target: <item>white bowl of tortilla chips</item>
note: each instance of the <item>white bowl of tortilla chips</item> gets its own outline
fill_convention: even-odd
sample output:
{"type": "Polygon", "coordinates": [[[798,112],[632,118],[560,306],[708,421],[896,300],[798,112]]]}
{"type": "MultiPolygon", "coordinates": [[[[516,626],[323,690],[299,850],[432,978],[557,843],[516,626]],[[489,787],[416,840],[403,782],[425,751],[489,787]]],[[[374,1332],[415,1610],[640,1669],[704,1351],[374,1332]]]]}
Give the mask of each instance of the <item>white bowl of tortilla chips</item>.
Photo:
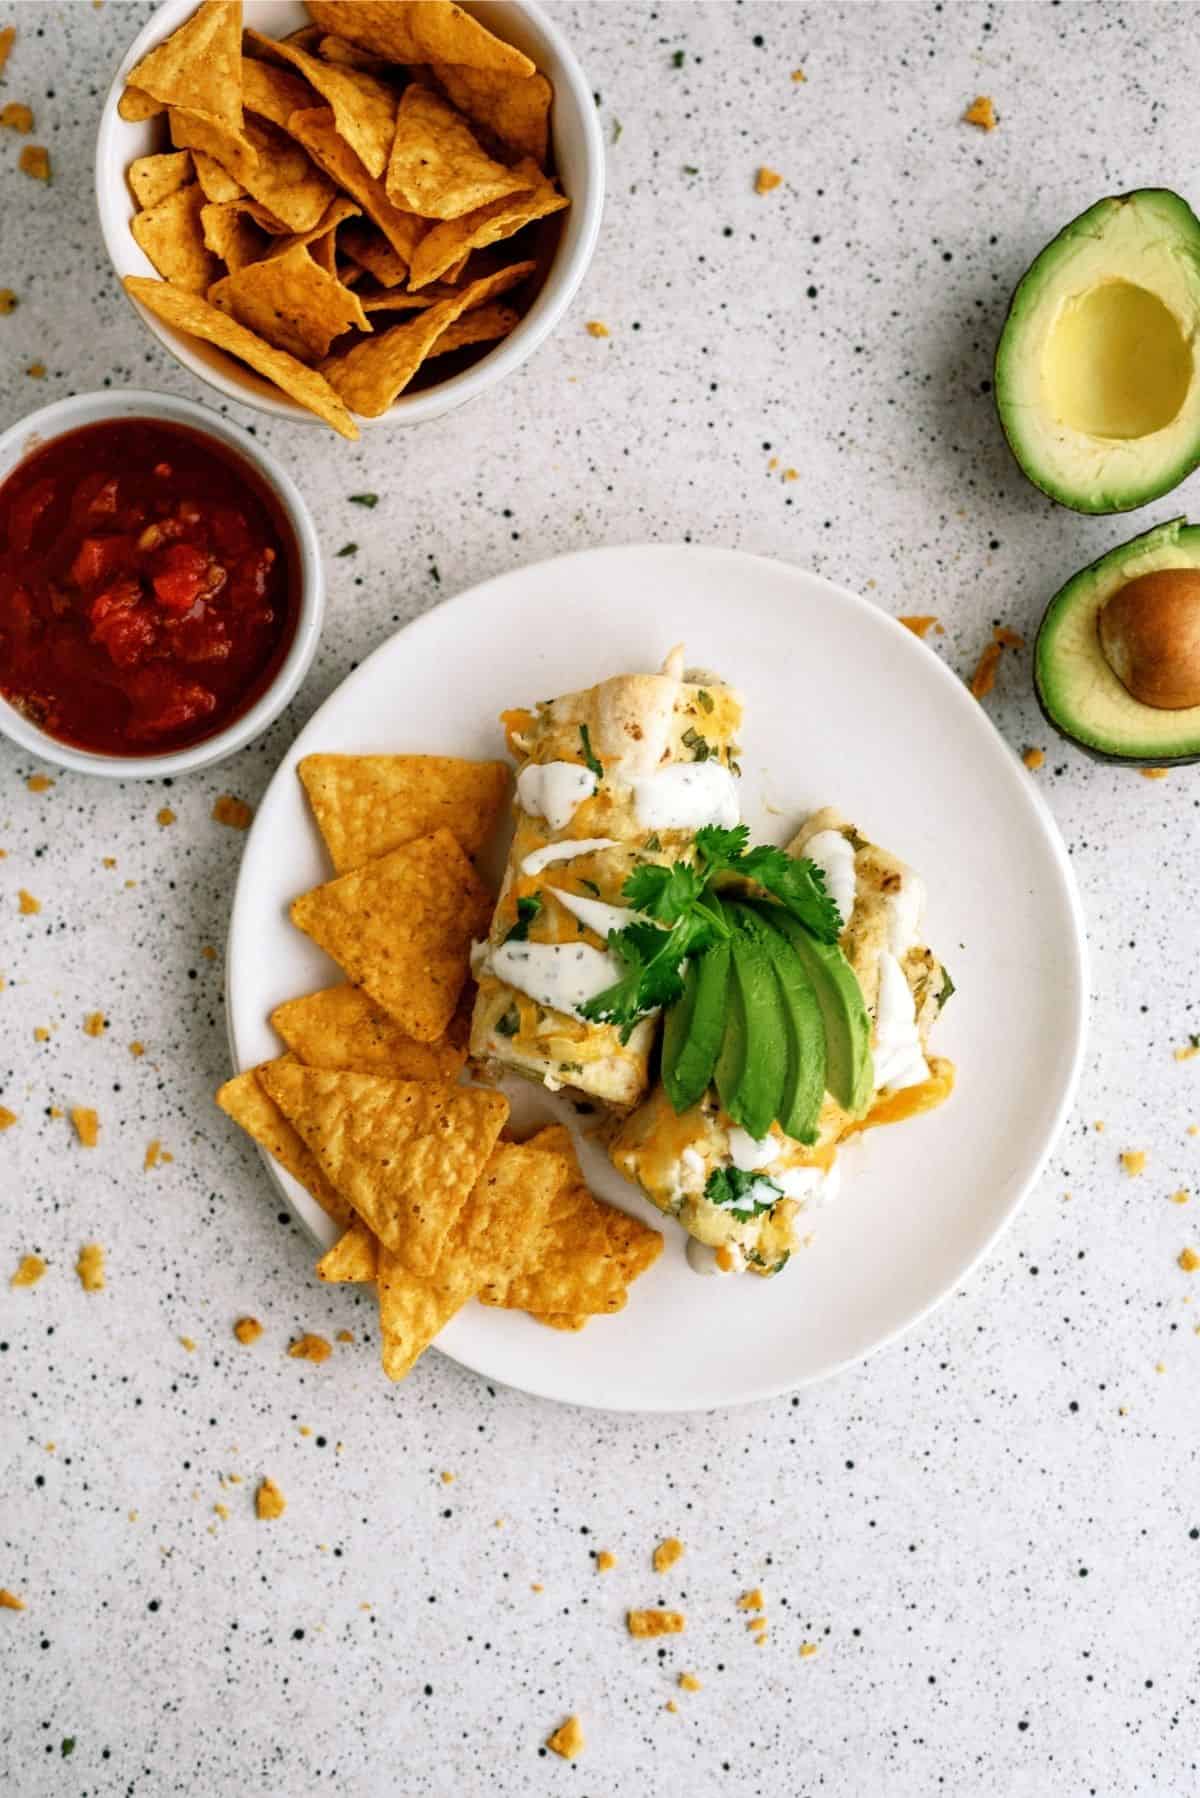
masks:
{"type": "Polygon", "coordinates": [[[309,0],[165,0],[122,61],[103,108],[97,143],[96,190],[101,228],[113,266],[145,323],[184,366],[228,397],[272,414],[358,436],[358,420],[412,424],[441,415],[493,385],[526,360],[560,320],[583,278],[595,245],[603,202],[604,156],[590,88],[559,30],[528,0],[309,0]]]}

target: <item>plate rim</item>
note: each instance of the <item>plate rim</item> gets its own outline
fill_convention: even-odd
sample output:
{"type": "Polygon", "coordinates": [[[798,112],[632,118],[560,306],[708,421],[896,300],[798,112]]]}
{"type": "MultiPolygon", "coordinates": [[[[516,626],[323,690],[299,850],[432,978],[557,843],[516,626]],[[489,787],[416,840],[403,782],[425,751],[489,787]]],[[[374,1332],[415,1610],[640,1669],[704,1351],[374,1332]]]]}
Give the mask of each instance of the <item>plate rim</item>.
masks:
{"type": "MultiPolygon", "coordinates": [[[[817,584],[835,599],[884,628],[935,665],[947,699],[982,726],[981,742],[990,738],[1037,827],[1058,877],[1070,924],[1071,1052],[1059,1099],[1036,1157],[1029,1165],[1011,1201],[967,1263],[904,1320],[859,1351],[797,1378],[769,1381],[745,1396],[729,1399],[689,1398],[662,1405],[578,1395],[534,1377],[517,1384],[495,1374],[477,1357],[435,1341],[431,1347],[481,1378],[543,1400],[626,1415],[684,1415],[729,1410],[766,1402],[820,1384],[866,1362],[913,1331],[972,1279],[1036,1188],[1059,1141],[1075,1101],[1087,1046],[1090,987],[1086,920],[1076,878],[1061,832],[1042,794],[1019,776],[1020,760],[948,664],[879,605],[786,558],[723,545],[678,541],[589,546],[526,562],[488,576],[447,597],[391,632],[327,694],[284,752],[260,800],[239,862],[226,937],[225,1007],[227,1040],[234,1075],[256,1064],[239,1060],[234,1023],[235,932],[256,831],[278,784],[284,783],[335,700],[369,677],[372,664],[402,638],[413,639],[448,611],[463,608],[497,582],[522,579],[549,566],[565,569],[572,561],[640,557],[664,560],[682,553],[735,563],[759,565],[817,584]]],[[[254,1144],[270,1180],[300,1226],[318,1243],[309,1220],[300,1212],[275,1160],[258,1143],[254,1144]]]]}

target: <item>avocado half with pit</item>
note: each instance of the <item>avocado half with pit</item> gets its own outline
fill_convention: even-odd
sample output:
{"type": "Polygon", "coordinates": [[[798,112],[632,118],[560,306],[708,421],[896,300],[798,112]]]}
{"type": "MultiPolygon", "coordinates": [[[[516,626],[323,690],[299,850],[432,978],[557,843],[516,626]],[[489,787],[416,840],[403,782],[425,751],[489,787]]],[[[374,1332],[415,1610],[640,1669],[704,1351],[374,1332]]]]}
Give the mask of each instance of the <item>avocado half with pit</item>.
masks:
{"type": "Polygon", "coordinates": [[[1200,529],[1180,518],[1159,526],[1119,546],[1074,576],[1052,599],[1041,624],[1035,651],[1035,686],[1042,710],[1053,727],[1099,759],[1158,767],[1200,761],[1200,529]]]}
{"type": "Polygon", "coordinates": [[[1195,351],[1200,325],[1200,221],[1183,199],[1169,190],[1151,188],[1101,200],[1075,219],[1040,254],[1017,286],[997,349],[994,386],[1000,421],[1013,453],[1026,475],[1052,498],[1082,513],[1106,513],[1133,509],[1171,490],[1200,463],[1200,370],[1195,351]]]}

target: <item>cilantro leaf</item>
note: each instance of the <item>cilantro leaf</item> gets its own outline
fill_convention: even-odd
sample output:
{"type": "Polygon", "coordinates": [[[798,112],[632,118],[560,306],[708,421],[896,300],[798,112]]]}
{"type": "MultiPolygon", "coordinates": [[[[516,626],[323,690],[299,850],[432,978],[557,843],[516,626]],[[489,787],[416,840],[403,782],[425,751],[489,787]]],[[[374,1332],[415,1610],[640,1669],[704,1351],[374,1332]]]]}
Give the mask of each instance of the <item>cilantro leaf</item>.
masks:
{"type": "Polygon", "coordinates": [[[673,923],[701,897],[704,887],[704,880],[694,867],[677,861],[669,867],[652,864],[644,864],[634,869],[624,884],[623,893],[635,908],[662,922],[673,923]]]}
{"type": "Polygon", "coordinates": [[[713,929],[708,918],[687,913],[666,930],[649,923],[634,923],[608,936],[608,947],[620,960],[625,971],[620,980],[577,1008],[588,1021],[610,1023],[620,1028],[622,1040],[626,1042],[638,1020],[649,1012],[672,1003],[683,993],[682,964],[689,954],[699,954],[710,942],[713,929]]]}
{"type": "Polygon", "coordinates": [[[379,495],[373,492],[364,492],[348,496],[350,502],[373,510],[378,505],[379,495]]]}
{"type": "MultiPolygon", "coordinates": [[[[938,1005],[939,1013],[946,1003],[956,990],[955,984],[947,969],[942,966],[943,982],[941,989],[938,995],[938,1005]]],[[[1194,1040],[1194,1046],[1200,1046],[1194,1040]]]]}
{"type": "Polygon", "coordinates": [[[358,548],[358,543],[351,542],[346,544],[339,549],[336,553],[338,557],[346,557],[356,555],[358,548]]]}
{"type": "Polygon", "coordinates": [[[742,825],[731,828],[725,828],[715,825],[702,826],[696,835],[695,846],[697,854],[707,866],[714,870],[728,867],[747,851],[750,835],[748,826],[742,825]]]}
{"type": "Polygon", "coordinates": [[[595,776],[598,782],[603,780],[604,770],[602,765],[592,750],[589,729],[586,724],[580,724],[579,731],[582,749],[586,765],[595,776]]]}
{"type": "Polygon", "coordinates": [[[710,825],[697,832],[696,849],[711,870],[754,881],[774,897],[820,941],[834,944],[841,933],[842,921],[838,908],[826,891],[824,876],[818,865],[806,858],[792,858],[779,848],[766,845],[748,848],[749,832],[744,825],[728,831],[710,825]]]}
{"type": "Polygon", "coordinates": [[[519,898],[517,902],[517,919],[504,938],[504,942],[525,941],[528,936],[529,926],[543,908],[543,901],[539,892],[529,896],[519,898]]]}
{"type": "Polygon", "coordinates": [[[769,1210],[782,1195],[782,1190],[773,1182],[760,1173],[744,1170],[731,1166],[712,1169],[706,1182],[704,1195],[712,1204],[730,1212],[739,1221],[748,1221],[769,1210]]]}

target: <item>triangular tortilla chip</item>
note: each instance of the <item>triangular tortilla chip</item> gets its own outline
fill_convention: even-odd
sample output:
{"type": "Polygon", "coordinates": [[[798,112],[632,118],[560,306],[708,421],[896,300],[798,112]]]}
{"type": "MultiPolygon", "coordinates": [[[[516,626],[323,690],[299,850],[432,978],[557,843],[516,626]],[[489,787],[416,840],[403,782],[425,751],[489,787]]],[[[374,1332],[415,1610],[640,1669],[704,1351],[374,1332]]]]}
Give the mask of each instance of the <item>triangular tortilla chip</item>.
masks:
{"type": "Polygon", "coordinates": [[[415,1272],[428,1273],[436,1266],[447,1236],[484,1166],[508,1114],[508,1101],[496,1092],[305,1068],[297,1064],[269,1064],[260,1075],[265,1088],[307,1143],[325,1175],[389,1251],[415,1272]]]}
{"type": "Polygon", "coordinates": [[[142,122],[161,115],[167,110],[165,104],[140,90],[132,87],[126,87],[118,103],[118,115],[128,122],[142,122]]]}
{"type": "Polygon", "coordinates": [[[204,193],[198,183],[192,182],[168,194],[154,205],[136,214],[130,226],[133,237],[158,272],[176,286],[190,293],[203,293],[220,273],[219,264],[206,246],[201,213],[206,204],[204,193]]]}
{"type": "Polygon", "coordinates": [[[184,186],[191,179],[192,161],[189,151],[178,151],[169,153],[148,155],[136,159],[130,164],[127,174],[130,187],[140,208],[149,209],[173,192],[184,186]]]}
{"type": "Polygon", "coordinates": [[[461,115],[440,96],[414,81],[404,90],[398,109],[385,182],[389,199],[398,207],[434,219],[453,219],[519,191],[524,187],[522,178],[486,153],[461,115]]]}
{"type": "Polygon", "coordinates": [[[347,984],[328,988],[284,1003],[271,1012],[272,1025],[301,1063],[315,1068],[376,1073],[395,1078],[451,1082],[459,1075],[466,1059],[465,1046],[444,1038],[429,1044],[414,1042],[359,988],[347,984]]]}
{"type": "Polygon", "coordinates": [[[568,1130],[561,1124],[540,1130],[527,1146],[562,1156],[567,1175],[550,1202],[546,1221],[528,1256],[509,1277],[488,1282],[478,1295],[485,1304],[546,1313],[600,1314],[618,1312],[626,1302],[626,1277],[605,1225],[607,1208],[592,1195],[584,1180],[568,1130]]]}
{"type": "Polygon", "coordinates": [[[509,779],[506,763],[420,755],[360,755],[318,753],[303,758],[296,768],[337,873],[344,873],[440,827],[449,829],[469,856],[478,855],[491,837],[507,795],[509,779]]]}
{"type": "Polygon", "coordinates": [[[320,369],[349,407],[371,418],[386,412],[431,352],[440,335],[463,313],[522,283],[534,269],[534,262],[515,263],[471,284],[452,298],[445,299],[410,322],[405,322],[326,359],[320,369]]]}
{"type": "Polygon", "coordinates": [[[245,108],[286,131],[291,112],[317,106],[320,98],[306,82],[293,73],[273,63],[243,56],[242,65],[243,102],[245,108]]]}
{"type": "Polygon", "coordinates": [[[288,1065],[291,1057],[283,1058],[246,1071],[223,1084],[216,1095],[216,1103],[300,1183],[335,1222],[347,1230],[356,1221],[353,1210],[326,1179],[311,1152],[266,1090],[260,1078],[265,1068],[288,1065]]]}
{"type": "Polygon", "coordinates": [[[553,95],[551,84],[541,73],[516,78],[502,71],[480,70],[435,61],[430,70],[455,108],[490,131],[510,150],[533,159],[544,170],[547,158],[549,113],[553,95]]]}
{"type": "Polygon", "coordinates": [[[339,66],[365,70],[377,74],[383,74],[394,70],[393,65],[386,59],[364,50],[344,39],[334,35],[320,35],[320,27],[315,27],[316,41],[301,46],[316,51],[323,61],[339,66]]]}
{"type": "Polygon", "coordinates": [[[445,221],[432,227],[415,247],[410,266],[410,288],[419,289],[440,278],[456,279],[458,265],[467,254],[508,238],[534,222],[568,206],[568,198],[557,191],[552,182],[539,176],[532,161],[519,163],[517,172],[529,177],[529,191],[497,201],[457,219],[445,221]]]}
{"type": "Polygon", "coordinates": [[[499,304],[484,305],[464,315],[454,322],[437,339],[429,352],[429,357],[437,357],[476,344],[497,342],[507,336],[520,321],[520,314],[513,309],[499,304]]]}
{"type": "Polygon", "coordinates": [[[336,132],[331,108],[316,108],[292,114],[287,128],[339,187],[350,194],[379,228],[398,257],[408,266],[418,243],[427,228],[427,222],[411,213],[399,210],[389,200],[382,181],[372,177],[353,150],[336,132]]]}
{"type": "Polygon", "coordinates": [[[562,1157],[525,1145],[503,1144],[495,1150],[449,1233],[437,1268],[425,1276],[414,1275],[385,1250],[380,1254],[378,1280],[384,1368],[390,1379],[401,1380],[448,1320],[487,1280],[498,1278],[528,1257],[540,1232],[549,1205],[567,1170],[562,1157]]]}
{"type": "Polygon", "coordinates": [[[346,196],[338,195],[330,204],[316,225],[304,232],[287,236],[271,249],[270,256],[282,255],[296,245],[309,245],[314,260],[331,276],[336,274],[336,230],[345,219],[361,216],[360,208],[346,196]]]}
{"type": "Polygon", "coordinates": [[[369,1283],[376,1279],[378,1270],[379,1244],[373,1233],[361,1219],[355,1217],[349,1228],[316,1264],[315,1270],[319,1278],[328,1283],[369,1283]]]}
{"type": "Polygon", "coordinates": [[[171,139],[176,148],[187,148],[207,156],[219,164],[242,189],[247,188],[257,169],[259,152],[243,128],[232,129],[226,122],[198,109],[172,105],[168,114],[171,139]]]}
{"type": "Polygon", "coordinates": [[[209,203],[227,203],[245,195],[245,189],[213,156],[194,148],[191,152],[197,178],[209,203]]]}
{"type": "Polygon", "coordinates": [[[535,64],[515,47],[498,38],[451,0],[309,0],[308,10],[316,25],[392,62],[406,64],[441,61],[477,68],[496,68],[517,77],[533,75],[535,64]]]}
{"type": "Polygon", "coordinates": [[[257,260],[265,253],[269,240],[237,204],[204,204],[200,215],[205,245],[233,272],[257,260]]]}
{"type": "Polygon", "coordinates": [[[341,234],[341,244],[346,254],[368,271],[381,286],[389,289],[397,287],[404,281],[408,271],[408,264],[387,241],[377,227],[368,223],[348,226],[341,234]]]}
{"type": "MultiPolygon", "coordinates": [[[[631,1284],[657,1260],[665,1244],[662,1233],[604,1201],[596,1201],[601,1207],[609,1240],[618,1261],[627,1286],[631,1284]]],[[[583,1328],[588,1319],[587,1313],[550,1313],[530,1311],[537,1322],[561,1331],[576,1331],[583,1328]]]]}
{"type": "Polygon", "coordinates": [[[333,340],[351,328],[371,330],[371,324],[354,294],[314,260],[306,241],[283,246],[265,258],[236,270],[214,283],[207,292],[210,303],[229,313],[260,337],[303,361],[315,361],[326,355],[333,340]]]}
{"type": "Polygon", "coordinates": [[[360,986],[391,1016],[405,1033],[420,1042],[434,1042],[445,1033],[467,977],[470,943],[482,934],[490,916],[492,900],[454,836],[442,828],[298,898],[291,907],[292,921],[338,962],[354,984],[360,986]]]}
{"type": "MultiPolygon", "coordinates": [[[[308,53],[294,42],[278,42],[248,28],[244,38],[268,63],[280,58],[296,69],[309,85],[332,109],[335,128],[374,178],[383,177],[396,124],[397,100],[395,93],[375,77],[356,69],[333,66],[308,53]]],[[[292,111],[313,107],[317,102],[311,97],[301,100],[292,111]]]]}
{"type": "Polygon", "coordinates": [[[242,125],[241,82],[240,78],[242,21],[240,0],[205,0],[171,36],[148,53],[128,75],[128,85],[169,106],[181,106],[207,113],[236,132],[242,125]]]}

